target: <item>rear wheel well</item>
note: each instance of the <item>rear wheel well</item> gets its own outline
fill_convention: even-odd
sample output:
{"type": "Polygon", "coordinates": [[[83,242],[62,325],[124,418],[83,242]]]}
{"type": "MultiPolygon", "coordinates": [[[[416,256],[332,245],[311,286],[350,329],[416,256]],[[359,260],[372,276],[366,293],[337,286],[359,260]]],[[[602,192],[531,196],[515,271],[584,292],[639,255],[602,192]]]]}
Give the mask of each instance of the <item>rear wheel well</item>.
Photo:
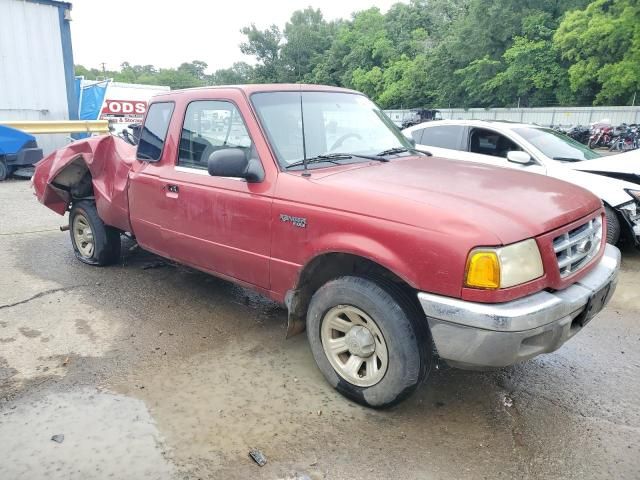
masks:
{"type": "Polygon", "coordinates": [[[73,200],[85,198],[89,198],[94,196],[92,177],[88,167],[83,157],[79,156],[61,170],[56,176],[52,183],[56,187],[65,190],[69,192],[73,200]]]}
{"type": "Polygon", "coordinates": [[[328,253],[316,257],[306,265],[300,274],[296,288],[287,293],[285,300],[289,313],[288,337],[303,331],[306,320],[306,313],[312,297],[319,288],[330,280],[344,276],[356,276],[368,278],[373,280],[380,279],[392,283],[402,289],[421,311],[417,298],[416,290],[400,277],[385,267],[369,259],[356,255],[344,253],[328,253]]]}

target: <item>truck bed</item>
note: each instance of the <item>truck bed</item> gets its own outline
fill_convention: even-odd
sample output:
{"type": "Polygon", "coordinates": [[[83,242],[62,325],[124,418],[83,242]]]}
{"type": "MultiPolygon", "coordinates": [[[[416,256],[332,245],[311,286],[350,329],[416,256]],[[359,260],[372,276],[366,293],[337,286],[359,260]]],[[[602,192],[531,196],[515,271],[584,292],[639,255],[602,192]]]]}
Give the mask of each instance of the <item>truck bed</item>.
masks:
{"type": "Polygon", "coordinates": [[[136,147],[117,137],[110,135],[105,135],[74,142],[52,153],[39,162],[32,181],[38,201],[63,216],[71,200],[70,185],[77,185],[81,178],[90,174],[93,186],[92,196],[94,196],[100,216],[105,223],[125,231],[130,231],[127,190],[128,176],[135,159],[136,147]]]}

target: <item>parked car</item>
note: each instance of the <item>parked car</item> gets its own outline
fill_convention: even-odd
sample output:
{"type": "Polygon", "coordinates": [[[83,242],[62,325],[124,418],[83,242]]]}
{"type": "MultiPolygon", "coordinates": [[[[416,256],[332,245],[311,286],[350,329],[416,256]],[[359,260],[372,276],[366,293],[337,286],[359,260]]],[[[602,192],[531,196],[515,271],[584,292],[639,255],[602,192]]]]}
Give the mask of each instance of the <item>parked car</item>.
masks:
{"type": "Polygon", "coordinates": [[[13,173],[17,168],[30,167],[43,158],[43,152],[38,146],[34,136],[16,129],[2,125],[0,125],[0,181],[4,180],[13,173]]]}
{"type": "Polygon", "coordinates": [[[442,120],[442,116],[440,110],[432,109],[419,108],[417,109],[411,109],[409,117],[403,119],[401,127],[405,128],[424,122],[429,121],[442,120]]]}
{"type": "Polygon", "coordinates": [[[605,244],[606,226],[601,201],[588,191],[565,182],[512,170],[435,158],[419,152],[372,102],[358,92],[332,87],[297,85],[255,85],[184,90],[156,96],[148,108],[137,147],[116,136],[95,137],[66,146],[38,164],[33,181],[38,200],[61,215],[69,211],[68,226],[75,255],[83,263],[101,266],[119,261],[121,233],[128,233],[143,249],[253,289],[288,307],[290,335],[306,329],[313,356],[328,382],[348,398],[371,407],[388,407],[407,397],[429,374],[437,359],[462,368],[502,367],[557,349],[584,327],[604,307],[615,289],[620,258],[618,248],[605,244]],[[229,118],[222,130],[206,119],[229,118]]]}
{"type": "Polygon", "coordinates": [[[477,162],[551,176],[574,184],[590,190],[604,202],[608,226],[607,241],[613,245],[625,238],[640,246],[640,158],[630,157],[626,160],[619,160],[615,157],[604,157],[560,132],[535,125],[495,121],[465,120],[449,120],[434,124],[428,122],[405,129],[403,133],[415,142],[418,148],[428,149],[436,155],[452,159],[477,162]]]}

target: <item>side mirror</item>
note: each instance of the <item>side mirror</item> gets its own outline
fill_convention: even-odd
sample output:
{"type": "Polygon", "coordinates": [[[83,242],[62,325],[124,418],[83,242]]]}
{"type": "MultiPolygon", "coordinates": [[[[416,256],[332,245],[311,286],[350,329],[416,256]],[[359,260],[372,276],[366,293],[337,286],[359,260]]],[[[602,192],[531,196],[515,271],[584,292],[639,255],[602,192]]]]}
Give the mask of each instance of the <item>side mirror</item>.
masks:
{"type": "Polygon", "coordinates": [[[519,164],[524,165],[528,165],[533,163],[531,156],[527,153],[523,151],[509,151],[507,154],[508,161],[519,164]]]}
{"type": "Polygon", "coordinates": [[[416,145],[416,140],[411,136],[406,136],[407,139],[412,146],[413,147],[417,146],[416,145]]]}
{"type": "Polygon", "coordinates": [[[211,154],[208,160],[208,171],[211,176],[242,178],[251,183],[260,182],[264,179],[264,171],[260,162],[256,159],[249,159],[243,149],[235,148],[226,148],[215,151],[211,154]]]}
{"type": "Polygon", "coordinates": [[[131,131],[134,138],[137,140],[141,137],[140,136],[142,128],[142,124],[138,123],[136,123],[128,125],[128,127],[131,131]]]}

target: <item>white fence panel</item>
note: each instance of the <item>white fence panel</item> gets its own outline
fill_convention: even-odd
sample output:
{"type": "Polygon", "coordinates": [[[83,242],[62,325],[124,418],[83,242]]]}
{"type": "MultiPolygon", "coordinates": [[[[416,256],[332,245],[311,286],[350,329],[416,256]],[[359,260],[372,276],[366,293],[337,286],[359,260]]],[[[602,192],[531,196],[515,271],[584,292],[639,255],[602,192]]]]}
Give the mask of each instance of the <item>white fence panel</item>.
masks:
{"type": "MultiPolygon", "coordinates": [[[[482,108],[460,109],[439,109],[444,119],[466,120],[470,119],[483,120],[499,120],[537,124],[546,126],[555,125],[569,126],[578,125],[585,125],[605,119],[609,119],[613,125],[624,124],[640,123],[640,107],[622,106],[624,107],[560,107],[538,108],[500,108],[486,109],[482,108]]],[[[396,124],[401,125],[403,121],[412,117],[411,109],[404,110],[386,110],[385,112],[396,124]]]]}

